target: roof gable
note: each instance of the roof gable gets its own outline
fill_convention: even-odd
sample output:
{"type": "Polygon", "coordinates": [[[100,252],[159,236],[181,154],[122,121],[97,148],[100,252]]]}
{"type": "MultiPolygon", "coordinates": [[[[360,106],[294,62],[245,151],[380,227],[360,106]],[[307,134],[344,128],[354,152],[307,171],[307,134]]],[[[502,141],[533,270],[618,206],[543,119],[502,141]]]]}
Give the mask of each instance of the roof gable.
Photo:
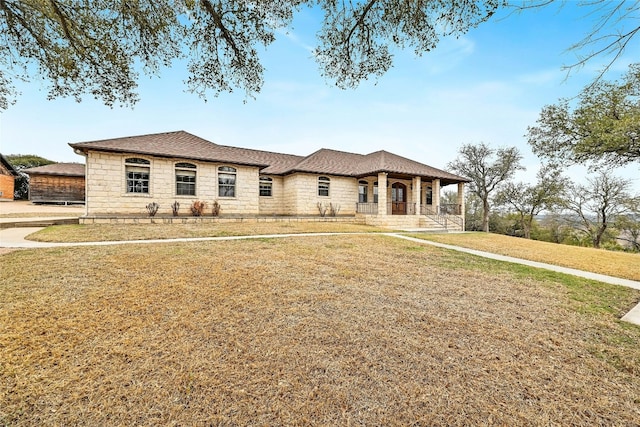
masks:
{"type": "Polygon", "coordinates": [[[68,144],[77,151],[81,151],[85,153],[92,150],[101,151],[126,153],[207,161],[225,163],[230,163],[253,166],[264,168],[271,166],[272,164],[291,163],[290,156],[276,153],[219,145],[184,131],[161,133],[68,144]]]}

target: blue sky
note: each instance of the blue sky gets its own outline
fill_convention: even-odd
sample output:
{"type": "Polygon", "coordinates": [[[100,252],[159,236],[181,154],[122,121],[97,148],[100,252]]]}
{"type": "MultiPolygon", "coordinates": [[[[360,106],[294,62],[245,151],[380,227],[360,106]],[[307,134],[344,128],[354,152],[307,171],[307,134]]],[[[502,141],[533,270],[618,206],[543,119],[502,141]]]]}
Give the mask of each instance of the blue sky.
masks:
{"type": "MultiPolygon", "coordinates": [[[[456,157],[461,144],[485,142],[494,147],[517,146],[522,153],[527,171],[518,174],[518,180],[533,181],[539,164],[526,142],[527,127],[534,124],[544,106],[578,94],[610,58],[601,56],[568,77],[562,66],[576,62],[576,52],[566,51],[592,28],[595,18],[571,1],[561,8],[555,6],[508,16],[504,12],[459,38],[443,39],[434,51],[417,58],[412,50],[396,52],[394,68],[376,81],[365,81],[355,90],[341,90],[321,77],[311,52],[320,23],[316,14],[306,9],[297,15],[292,29],[283,34],[261,55],[266,68],[264,88],[254,99],[246,99],[243,92],[209,97],[207,102],[185,91],[186,71],[178,64],[172,69],[163,69],[159,78],[142,75],[139,86],[141,101],[133,108],[107,107],[87,97],[81,104],[69,99],[46,100],[46,87],[36,82],[18,87],[23,92],[17,103],[0,115],[0,151],[4,154],[35,154],[57,161],[84,161],[69,148],[69,143],[182,129],[219,144],[306,155],[322,147],[365,154],[379,150],[385,150],[443,169],[456,157]]],[[[640,56],[640,42],[636,40],[606,76],[606,80],[617,80],[640,56]]],[[[633,179],[636,191],[640,192],[640,173],[637,164],[617,171],[620,176],[633,179]]],[[[566,173],[575,180],[583,180],[585,173],[582,168],[572,168],[566,173]]]]}

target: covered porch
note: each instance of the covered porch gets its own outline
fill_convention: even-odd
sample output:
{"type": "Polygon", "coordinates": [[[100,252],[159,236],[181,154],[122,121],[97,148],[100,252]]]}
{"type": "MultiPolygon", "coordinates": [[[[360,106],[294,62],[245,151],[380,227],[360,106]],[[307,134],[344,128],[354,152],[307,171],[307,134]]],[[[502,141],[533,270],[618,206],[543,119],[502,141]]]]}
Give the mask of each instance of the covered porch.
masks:
{"type": "Polygon", "coordinates": [[[366,222],[374,225],[403,226],[413,228],[438,228],[464,230],[464,181],[453,179],[449,177],[439,177],[386,172],[379,172],[378,175],[360,177],[358,181],[358,200],[356,204],[356,214],[365,216],[366,222]],[[455,203],[450,200],[445,203],[441,199],[441,187],[456,184],[457,193],[455,203]]]}

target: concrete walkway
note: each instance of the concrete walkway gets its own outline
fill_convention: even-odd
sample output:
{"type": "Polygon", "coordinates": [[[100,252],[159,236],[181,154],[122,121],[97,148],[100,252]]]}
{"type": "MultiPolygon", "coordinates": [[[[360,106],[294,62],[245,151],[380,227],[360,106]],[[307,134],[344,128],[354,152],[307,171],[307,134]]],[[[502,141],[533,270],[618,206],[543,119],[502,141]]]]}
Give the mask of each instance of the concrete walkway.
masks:
{"type": "MultiPolygon", "coordinates": [[[[25,227],[23,228],[12,228],[0,230],[0,248],[44,248],[82,246],[107,246],[127,244],[144,244],[205,241],[223,241],[262,238],[276,238],[354,234],[364,234],[362,233],[322,233],[300,234],[284,234],[240,236],[160,239],[95,242],[67,243],[58,243],[40,242],[25,240],[26,236],[42,229],[42,227],[25,227]]],[[[396,233],[381,233],[387,236],[403,239],[416,243],[429,245],[470,254],[486,258],[544,269],[602,282],[640,290],[640,282],[549,264],[512,257],[456,246],[415,238],[396,233]]],[[[638,325],[640,325],[640,303],[624,316],[621,320],[638,325]]]]}

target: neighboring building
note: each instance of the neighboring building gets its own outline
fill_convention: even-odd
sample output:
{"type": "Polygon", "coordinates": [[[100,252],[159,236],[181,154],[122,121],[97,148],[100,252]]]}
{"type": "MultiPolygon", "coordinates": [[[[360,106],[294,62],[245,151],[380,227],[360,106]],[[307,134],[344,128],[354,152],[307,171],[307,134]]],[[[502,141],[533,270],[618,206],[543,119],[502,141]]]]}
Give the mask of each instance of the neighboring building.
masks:
{"type": "Polygon", "coordinates": [[[0,153],[0,200],[14,200],[15,180],[19,175],[18,171],[14,168],[12,164],[0,153]]]}
{"type": "Polygon", "coordinates": [[[29,175],[29,200],[33,203],[70,203],[68,204],[84,203],[85,199],[85,165],[78,163],[56,163],[27,169],[22,171],[29,175]]]}
{"type": "Polygon", "coordinates": [[[322,149],[306,157],[219,145],[183,131],[172,132],[69,144],[75,152],[86,157],[86,216],[144,213],[146,204],[157,202],[164,213],[171,213],[170,205],[176,200],[187,205],[196,200],[220,203],[223,215],[252,216],[298,216],[319,215],[319,206],[340,206],[339,215],[365,215],[370,223],[387,224],[392,216],[411,216],[411,223],[418,227],[421,216],[447,214],[457,221],[463,219],[464,208],[463,189],[467,179],[385,151],[364,155],[326,149],[322,149]],[[440,206],[440,187],[457,184],[458,202],[455,206],[440,206]]]}

